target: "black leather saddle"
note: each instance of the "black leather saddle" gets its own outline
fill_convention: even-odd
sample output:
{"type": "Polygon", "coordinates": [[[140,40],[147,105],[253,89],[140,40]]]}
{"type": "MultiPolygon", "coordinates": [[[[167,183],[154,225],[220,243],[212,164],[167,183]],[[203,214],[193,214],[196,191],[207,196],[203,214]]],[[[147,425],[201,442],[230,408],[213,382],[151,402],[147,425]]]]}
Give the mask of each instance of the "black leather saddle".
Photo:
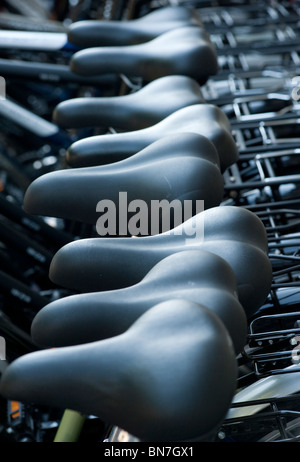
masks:
{"type": "Polygon", "coordinates": [[[82,48],[102,46],[117,46],[132,45],[149,41],[168,31],[176,29],[180,27],[193,26],[204,27],[197,10],[193,8],[188,8],[180,6],[171,6],[157,9],[143,16],[136,19],[119,21],[113,20],[108,21],[100,20],[82,20],[71,24],[68,29],[68,41],[82,48]]]}
{"type": "Polygon", "coordinates": [[[144,129],[129,132],[94,136],[83,139],[76,142],[71,145],[67,153],[67,160],[70,166],[77,167],[81,167],[101,165],[119,161],[131,156],[155,141],[160,138],[182,132],[189,132],[201,134],[209,139],[215,146],[219,154],[221,170],[223,172],[226,168],[234,163],[238,160],[238,150],[234,139],[231,133],[231,127],[228,119],[222,110],[215,105],[207,104],[196,104],[178,110],[156,124],[144,129]]]}
{"type": "Polygon", "coordinates": [[[135,321],[155,304],[168,300],[168,298],[189,300],[203,305],[216,314],[223,322],[231,336],[236,353],[239,353],[246,343],[247,323],[245,312],[237,298],[237,283],[232,269],[227,262],[215,254],[201,250],[192,249],[172,254],[155,265],[140,282],[127,288],[93,293],[74,295],[57,300],[49,304],[38,313],[33,321],[31,333],[35,344],[45,347],[55,347],[66,346],[100,340],[118,335],[128,329],[135,321]]]}
{"type": "MultiPolygon", "coordinates": [[[[116,229],[114,233],[118,235],[120,213],[128,216],[128,221],[139,210],[137,202],[135,207],[135,201],[143,201],[141,213],[145,214],[145,219],[140,225],[140,232],[134,229],[131,233],[129,228],[125,235],[146,235],[153,234],[170,229],[176,224],[176,216],[170,221],[168,229],[162,222],[158,227],[154,222],[159,220],[151,205],[166,200],[170,205],[179,206],[177,224],[183,223],[183,212],[185,201],[190,200],[193,210],[190,216],[196,213],[197,201],[204,201],[204,209],[219,205],[223,196],[223,179],[218,166],[219,161],[216,149],[210,141],[201,135],[188,133],[166,137],[155,142],[137,154],[125,160],[115,163],[98,167],[90,167],[57,171],[46,174],[33,181],[27,190],[24,201],[25,210],[32,214],[58,217],[75,220],[95,225],[100,218],[100,211],[104,212],[105,201],[112,201],[112,205],[116,210],[116,229]],[[126,204],[122,203],[124,193],[126,193],[126,204]],[[102,211],[98,205],[101,200],[103,205],[102,211]]],[[[160,219],[168,220],[166,213],[176,213],[171,207],[166,210],[165,219],[159,212],[160,219]]]]}
{"type": "Polygon", "coordinates": [[[57,284],[81,292],[93,292],[111,290],[127,287],[140,282],[154,265],[167,256],[183,250],[205,250],[216,254],[224,259],[233,269],[237,282],[239,299],[248,316],[254,313],[264,302],[270,290],[272,278],[272,269],[268,254],[268,243],[265,229],[259,218],[253,213],[240,207],[228,206],[220,206],[203,211],[173,230],[158,235],[134,238],[95,238],[79,240],[68,244],[63,247],[54,255],[50,267],[50,278],[57,284]]]}
{"type": "Polygon", "coordinates": [[[209,77],[217,73],[219,67],[215,47],[204,30],[197,26],[188,26],[169,31],[145,43],[126,46],[92,47],[75,52],[70,61],[70,68],[74,73],[90,76],[104,74],[124,74],[130,77],[141,77],[145,83],[167,75],[186,75],[196,80],[201,85],[205,83],[209,77]]]}
{"type": "Polygon", "coordinates": [[[98,416],[105,422],[117,425],[144,441],[179,441],[197,438],[204,441],[212,438],[226,415],[236,388],[237,368],[235,355],[229,334],[218,317],[206,308],[191,301],[169,300],[152,308],[142,316],[124,333],[112,338],[83,345],[52,349],[31,353],[19,358],[6,368],[0,383],[0,393],[5,397],[23,402],[72,409],[90,415],[98,416]]]}
{"type": "Polygon", "coordinates": [[[123,96],[105,97],[86,97],[70,99],[62,102],[56,107],[53,115],[53,119],[56,124],[65,128],[104,127],[112,127],[116,130],[128,131],[142,129],[153,125],[161,121],[174,112],[184,107],[205,102],[203,98],[199,84],[191,78],[184,76],[167,76],[156,80],[150,83],[138,91],[123,96]]]}

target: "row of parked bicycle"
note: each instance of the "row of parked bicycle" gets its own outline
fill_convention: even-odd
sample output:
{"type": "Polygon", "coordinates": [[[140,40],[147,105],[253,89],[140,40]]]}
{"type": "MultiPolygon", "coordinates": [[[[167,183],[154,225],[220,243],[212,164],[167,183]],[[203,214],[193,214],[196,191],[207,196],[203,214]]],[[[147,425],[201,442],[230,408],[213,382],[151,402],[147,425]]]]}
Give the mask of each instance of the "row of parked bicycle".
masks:
{"type": "MultiPolygon", "coordinates": [[[[124,20],[87,20],[73,23],[68,30],[44,33],[44,42],[37,42],[33,32],[21,34],[30,41],[30,53],[22,41],[14,42],[24,61],[3,57],[3,70],[16,79],[24,71],[33,81],[39,67],[24,59],[24,52],[37,55],[55,33],[55,52],[69,64],[49,63],[49,51],[43,65],[72,77],[71,90],[52,100],[51,119],[39,115],[41,96],[36,96],[34,110],[9,97],[3,102],[3,114],[10,120],[3,136],[7,149],[2,152],[5,175],[1,212],[3,313],[2,332],[8,340],[8,363],[0,382],[1,395],[9,405],[18,407],[2,427],[20,440],[45,438],[46,430],[59,427],[56,440],[64,440],[67,432],[77,436],[78,423],[103,425],[103,439],[113,438],[112,425],[122,429],[129,439],[144,441],[215,441],[222,436],[232,401],[259,397],[260,375],[267,375],[264,392],[270,388],[270,364],[290,360],[290,348],[276,356],[270,349],[296,338],[297,330],[288,329],[288,339],[282,336],[285,331],[270,333],[278,296],[293,298],[297,280],[298,239],[297,233],[298,175],[290,174],[295,156],[278,148],[272,125],[291,129],[290,117],[297,113],[297,106],[289,104],[291,97],[286,75],[254,72],[230,75],[218,71],[225,55],[228,61],[229,51],[219,39],[230,36],[229,30],[213,29],[210,20],[219,8],[196,8],[189,5],[151,9],[141,17],[124,20]],[[29,141],[32,151],[20,154],[14,125],[23,128],[21,138],[29,141]],[[279,93],[261,92],[261,85],[271,86],[282,84],[279,93]],[[150,214],[153,203],[178,206],[161,208],[161,214],[150,214]],[[185,221],[182,212],[187,203],[192,203],[192,216],[185,221]],[[33,412],[38,433],[28,422],[33,412]],[[252,335],[253,322],[264,325],[252,335]],[[116,95],[116,76],[122,82],[116,95]],[[55,425],[49,414],[57,412],[55,425]],[[20,417],[20,405],[28,419],[20,417]],[[24,130],[35,135],[30,140],[24,130]],[[17,254],[17,264],[10,258],[17,254]],[[105,235],[100,236],[98,223],[105,235]],[[169,221],[164,220],[167,209],[169,221]],[[272,144],[265,139],[272,136],[272,144]]],[[[276,378],[280,394],[286,396],[287,385],[276,378]]],[[[297,369],[288,394],[296,392],[297,369]]],[[[235,47],[239,60],[247,48],[235,47]]],[[[290,150],[295,149],[296,140],[288,140],[290,150]]],[[[287,320],[280,309],[280,323],[287,320]]],[[[295,324],[295,312],[287,321],[295,324]]]]}

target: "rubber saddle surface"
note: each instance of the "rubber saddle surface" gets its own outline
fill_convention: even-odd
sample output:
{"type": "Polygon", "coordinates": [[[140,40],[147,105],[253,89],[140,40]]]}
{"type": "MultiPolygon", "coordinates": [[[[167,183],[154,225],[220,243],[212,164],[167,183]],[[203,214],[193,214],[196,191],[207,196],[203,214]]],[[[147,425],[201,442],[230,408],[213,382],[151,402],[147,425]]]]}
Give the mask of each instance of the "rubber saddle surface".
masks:
{"type": "Polygon", "coordinates": [[[126,216],[128,222],[133,221],[137,210],[141,212],[140,225],[128,226],[128,235],[149,235],[170,229],[183,221],[183,211],[186,201],[190,200],[191,210],[190,216],[196,213],[198,200],[201,208],[209,208],[219,205],[223,197],[224,181],[219,168],[219,159],[215,148],[209,140],[200,135],[188,133],[160,139],[132,157],[110,165],[61,170],[45,174],[33,181],[26,191],[24,206],[28,213],[75,220],[95,225],[105,220],[105,215],[100,215],[109,205],[111,210],[116,210],[115,230],[104,230],[107,225],[103,225],[103,231],[97,231],[101,235],[108,233],[118,235],[120,214],[126,216]],[[162,204],[166,200],[170,206],[154,213],[154,204],[162,204]]]}
{"type": "Polygon", "coordinates": [[[243,308],[237,298],[237,285],[234,273],[228,263],[215,254],[201,250],[186,250],[171,255],[162,260],[154,266],[140,282],[128,288],[102,292],[74,295],[54,301],[38,312],[33,321],[31,333],[35,343],[43,347],[53,347],[66,346],[100,340],[118,335],[125,331],[142,315],[153,306],[171,298],[188,300],[204,305],[221,319],[230,334],[236,353],[240,352],[246,341],[247,327],[247,319],[243,308]]]}
{"type": "Polygon", "coordinates": [[[136,92],[121,96],[103,97],[80,97],[67,100],[60,103],[54,110],[53,119],[56,124],[64,128],[105,127],[112,127],[116,130],[128,131],[141,129],[152,126],[178,110],[191,105],[205,103],[199,84],[191,78],[184,76],[167,76],[156,80],[150,83],[136,92]]]}
{"type": "Polygon", "coordinates": [[[232,343],[227,331],[219,318],[203,306],[187,301],[171,300],[154,307],[142,316],[123,334],[112,338],[83,345],[44,350],[20,357],[7,368],[0,383],[0,391],[5,397],[20,401],[77,410],[83,413],[98,416],[105,422],[117,425],[143,440],[154,441],[176,441],[193,438],[204,438],[215,431],[226,415],[236,387],[237,368],[232,343]],[[214,365],[218,357],[218,368],[214,365]]]}
{"type": "Polygon", "coordinates": [[[155,141],[163,137],[180,133],[196,133],[204,136],[210,140],[215,146],[219,156],[221,169],[222,173],[228,167],[237,161],[239,156],[237,145],[232,135],[230,123],[227,117],[221,109],[214,105],[208,104],[195,104],[178,110],[156,124],[147,128],[128,132],[112,134],[97,135],[80,140],[72,144],[67,152],[66,159],[70,166],[75,167],[82,167],[102,165],[119,161],[129,157],[134,154],[140,151],[155,141]]]}
{"type": "Polygon", "coordinates": [[[137,77],[142,78],[144,82],[150,82],[161,77],[169,75],[186,75],[196,80],[201,85],[205,83],[209,77],[217,73],[219,67],[215,47],[204,30],[197,26],[188,26],[169,31],[145,43],[135,45],[112,47],[97,47],[87,48],[74,53],[70,61],[70,70],[77,74],[90,76],[104,74],[124,74],[129,77],[137,77]]]}
{"type": "Polygon", "coordinates": [[[137,283],[162,259],[174,253],[184,250],[204,250],[214,253],[224,259],[233,269],[237,282],[239,299],[248,317],[263,304],[270,290],[272,278],[272,268],[268,255],[268,246],[266,232],[261,220],[253,213],[245,209],[233,206],[220,206],[203,211],[172,230],[158,235],[134,238],[97,238],[83,239],[69,243],[61,248],[54,256],[51,263],[49,273],[50,277],[54,283],[79,292],[93,292],[111,290],[127,287],[137,283]]]}
{"type": "Polygon", "coordinates": [[[149,41],[168,31],[187,26],[193,26],[204,27],[197,10],[178,6],[161,8],[136,19],[119,21],[84,20],[78,21],[70,25],[68,29],[68,41],[80,47],[85,48],[99,46],[116,46],[133,45],[149,41]]]}

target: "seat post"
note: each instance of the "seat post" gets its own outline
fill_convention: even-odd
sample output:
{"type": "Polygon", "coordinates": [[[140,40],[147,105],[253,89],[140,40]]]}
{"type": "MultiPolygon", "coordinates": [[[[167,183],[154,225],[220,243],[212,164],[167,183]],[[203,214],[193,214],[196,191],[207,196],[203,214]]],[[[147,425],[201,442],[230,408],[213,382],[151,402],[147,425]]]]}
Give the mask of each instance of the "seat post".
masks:
{"type": "Polygon", "coordinates": [[[53,442],[77,442],[83,426],[86,419],[86,416],[76,411],[65,409],[64,413],[53,442]]]}

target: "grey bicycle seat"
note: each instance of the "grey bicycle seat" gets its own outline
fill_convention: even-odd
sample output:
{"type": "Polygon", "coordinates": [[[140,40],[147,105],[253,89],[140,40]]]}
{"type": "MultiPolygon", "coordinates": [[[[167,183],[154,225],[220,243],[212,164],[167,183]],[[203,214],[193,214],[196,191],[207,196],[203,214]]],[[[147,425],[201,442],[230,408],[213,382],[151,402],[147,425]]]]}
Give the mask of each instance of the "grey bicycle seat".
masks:
{"type": "Polygon", "coordinates": [[[128,288],[102,292],[74,295],[60,299],[49,304],[38,313],[33,320],[31,332],[34,343],[43,347],[55,347],[66,346],[100,340],[118,335],[127,330],[136,320],[153,306],[169,299],[171,294],[173,299],[183,299],[204,305],[221,319],[231,336],[236,353],[240,353],[246,343],[247,329],[247,319],[244,310],[238,300],[237,293],[237,283],[232,269],[227,262],[215,254],[201,250],[192,249],[170,255],[155,265],[140,282],[128,288]]]}
{"type": "Polygon", "coordinates": [[[142,17],[136,19],[119,21],[113,20],[108,21],[100,20],[84,20],[78,21],[70,25],[68,29],[68,41],[82,48],[101,46],[117,46],[132,45],[149,41],[168,31],[187,26],[197,26],[203,28],[203,24],[196,9],[181,7],[183,6],[173,6],[158,9],[142,17]]]}
{"type": "Polygon", "coordinates": [[[238,149],[231,133],[231,129],[229,121],[227,117],[221,109],[214,105],[208,104],[197,104],[180,109],[156,124],[144,129],[121,133],[100,135],[89,137],[78,141],[72,144],[68,150],[66,158],[70,166],[77,167],[83,167],[101,165],[107,164],[125,159],[140,151],[153,142],[165,136],[183,132],[189,132],[201,134],[209,139],[215,146],[219,155],[221,169],[222,173],[228,167],[238,160],[238,149]]]}
{"type": "Polygon", "coordinates": [[[56,124],[64,128],[75,128],[94,127],[98,126],[105,127],[112,127],[117,130],[136,130],[148,127],[157,123],[171,114],[184,107],[205,102],[203,98],[199,84],[191,78],[184,76],[167,76],[156,80],[150,83],[138,91],[123,96],[107,97],[86,97],[70,99],[62,102],[55,108],[53,115],[53,119],[56,124]]]}
{"type": "MultiPolygon", "coordinates": [[[[190,215],[196,212],[197,201],[204,201],[204,208],[220,205],[223,195],[224,181],[218,165],[218,156],[214,146],[208,139],[196,134],[188,133],[163,138],[155,142],[137,154],[125,160],[109,165],[56,171],[42,175],[32,182],[26,192],[24,200],[24,209],[31,214],[49,216],[75,220],[95,225],[100,216],[97,207],[98,201],[112,201],[119,214],[127,213],[127,204],[124,207],[120,193],[127,193],[126,204],[130,203],[136,200],[143,200],[150,212],[152,201],[160,201],[167,200],[170,204],[174,200],[178,201],[177,205],[183,208],[185,200],[191,200],[194,210],[190,215]]],[[[151,234],[156,216],[152,220],[146,212],[149,227],[142,234],[146,235],[151,234]]],[[[132,209],[133,214],[128,212],[128,220],[135,213],[132,209]]],[[[169,222],[170,227],[163,230],[171,229],[174,223],[169,222]]],[[[139,235],[134,231],[131,235],[139,235]]],[[[177,223],[182,223],[182,217],[177,223]]]]}
{"type": "Polygon", "coordinates": [[[254,213],[242,208],[231,206],[220,206],[203,211],[172,230],[158,235],[134,238],[96,238],[84,239],[72,242],[62,247],[54,256],[50,265],[49,277],[54,283],[81,292],[93,292],[111,290],[127,287],[140,282],[154,265],[167,256],[183,250],[205,250],[213,253],[224,259],[233,269],[237,282],[239,299],[248,317],[263,304],[270,290],[272,275],[272,267],[267,254],[268,246],[265,228],[260,220],[254,213]]]}
{"type": "Polygon", "coordinates": [[[148,42],[135,45],[112,47],[94,47],[81,50],[75,53],[70,60],[70,69],[77,74],[90,76],[100,74],[124,74],[130,77],[138,77],[148,82],[167,75],[185,75],[195,79],[200,84],[204,84],[210,76],[216,74],[218,70],[218,61],[214,46],[203,29],[195,26],[183,27],[167,32],[148,42]]]}
{"type": "Polygon", "coordinates": [[[143,315],[124,334],[108,339],[83,345],[45,350],[23,355],[7,367],[0,382],[0,393],[5,397],[23,402],[77,410],[84,414],[97,416],[103,421],[120,427],[144,441],[180,441],[197,438],[204,440],[213,437],[227,413],[236,388],[237,364],[230,336],[219,318],[203,306],[189,301],[170,300],[154,307],[143,315]]]}

